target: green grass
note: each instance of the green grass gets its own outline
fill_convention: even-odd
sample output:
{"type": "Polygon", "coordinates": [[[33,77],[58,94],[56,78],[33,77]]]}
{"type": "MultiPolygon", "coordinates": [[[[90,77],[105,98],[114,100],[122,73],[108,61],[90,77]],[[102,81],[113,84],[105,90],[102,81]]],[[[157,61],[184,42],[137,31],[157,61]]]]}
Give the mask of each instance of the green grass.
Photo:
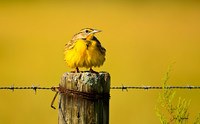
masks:
{"type": "MultiPolygon", "coordinates": [[[[189,109],[191,101],[192,100],[187,100],[180,97],[179,97],[178,101],[175,101],[175,91],[173,91],[173,89],[168,88],[167,82],[169,79],[169,75],[171,68],[171,64],[167,71],[162,83],[163,83],[163,88],[160,94],[159,93],[158,104],[155,109],[158,117],[161,123],[164,124],[187,124],[189,119],[189,109]]],[[[200,118],[200,113],[195,120],[194,123],[194,124],[198,124],[200,123],[199,116],[200,118]]]]}

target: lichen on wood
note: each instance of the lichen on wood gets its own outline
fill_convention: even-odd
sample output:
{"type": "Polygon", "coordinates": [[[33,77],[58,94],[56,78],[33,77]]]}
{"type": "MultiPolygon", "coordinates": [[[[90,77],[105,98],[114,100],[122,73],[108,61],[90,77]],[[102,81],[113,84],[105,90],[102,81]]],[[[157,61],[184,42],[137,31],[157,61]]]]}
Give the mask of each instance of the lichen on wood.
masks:
{"type": "MultiPolygon", "coordinates": [[[[109,99],[98,99],[92,100],[84,99],[75,95],[72,96],[70,95],[60,93],[59,100],[59,124],[66,124],[64,123],[71,124],[108,124],[109,122],[109,99]]],[[[61,86],[68,89],[76,90],[82,92],[95,92],[99,94],[109,94],[110,92],[110,77],[109,73],[105,72],[93,73],[88,72],[76,73],[69,73],[69,72],[62,75],[60,86],[61,86]]]]}

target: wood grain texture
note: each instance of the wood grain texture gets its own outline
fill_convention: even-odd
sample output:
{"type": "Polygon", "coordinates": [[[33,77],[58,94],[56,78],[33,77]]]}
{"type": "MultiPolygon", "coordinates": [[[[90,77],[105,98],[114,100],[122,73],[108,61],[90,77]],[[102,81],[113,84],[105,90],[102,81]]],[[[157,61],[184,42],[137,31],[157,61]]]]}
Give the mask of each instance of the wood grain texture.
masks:
{"type": "MultiPolygon", "coordinates": [[[[84,99],[75,95],[69,96],[70,95],[60,93],[59,98],[59,115],[58,120],[59,124],[108,124],[109,122],[109,99],[98,99],[92,100],[84,99]]],[[[64,73],[61,79],[61,81],[60,85],[65,88],[70,89],[76,90],[84,92],[96,92],[102,94],[104,93],[109,94],[110,92],[110,77],[109,73],[105,72],[93,73],[88,72],[84,72],[82,73],[64,73]]]]}

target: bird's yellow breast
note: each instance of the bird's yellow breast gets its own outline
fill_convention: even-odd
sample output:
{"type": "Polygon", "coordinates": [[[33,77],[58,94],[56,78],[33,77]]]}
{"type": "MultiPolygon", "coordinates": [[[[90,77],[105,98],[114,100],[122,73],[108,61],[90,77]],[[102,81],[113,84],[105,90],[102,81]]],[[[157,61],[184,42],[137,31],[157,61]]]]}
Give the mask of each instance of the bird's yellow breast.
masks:
{"type": "Polygon", "coordinates": [[[89,40],[86,40],[78,39],[74,45],[74,47],[70,49],[66,50],[65,51],[65,60],[68,66],[72,68],[79,67],[84,67],[89,68],[98,66],[98,67],[102,65],[104,63],[105,59],[105,54],[102,54],[102,53],[98,47],[97,42],[93,40],[87,41],[89,40]]]}

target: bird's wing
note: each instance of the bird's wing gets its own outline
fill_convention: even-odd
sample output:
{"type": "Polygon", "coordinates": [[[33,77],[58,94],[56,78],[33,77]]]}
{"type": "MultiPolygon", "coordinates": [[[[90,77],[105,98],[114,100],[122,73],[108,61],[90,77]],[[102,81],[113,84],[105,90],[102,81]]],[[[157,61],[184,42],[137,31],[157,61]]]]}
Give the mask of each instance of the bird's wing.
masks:
{"type": "Polygon", "coordinates": [[[65,45],[65,50],[68,50],[73,48],[76,42],[76,40],[80,38],[80,34],[79,36],[80,33],[81,32],[78,33],[73,36],[72,40],[71,40],[66,44],[65,45]]]}
{"type": "Polygon", "coordinates": [[[65,50],[69,50],[73,48],[75,44],[76,40],[74,39],[70,40],[66,45],[65,43],[65,50]]]}
{"type": "Polygon", "coordinates": [[[100,42],[94,35],[93,40],[97,42],[97,46],[102,54],[105,55],[106,49],[100,45],[102,44],[100,42]]]}
{"type": "Polygon", "coordinates": [[[105,55],[106,51],[106,49],[104,47],[100,46],[98,46],[99,49],[102,54],[105,55]]]}

